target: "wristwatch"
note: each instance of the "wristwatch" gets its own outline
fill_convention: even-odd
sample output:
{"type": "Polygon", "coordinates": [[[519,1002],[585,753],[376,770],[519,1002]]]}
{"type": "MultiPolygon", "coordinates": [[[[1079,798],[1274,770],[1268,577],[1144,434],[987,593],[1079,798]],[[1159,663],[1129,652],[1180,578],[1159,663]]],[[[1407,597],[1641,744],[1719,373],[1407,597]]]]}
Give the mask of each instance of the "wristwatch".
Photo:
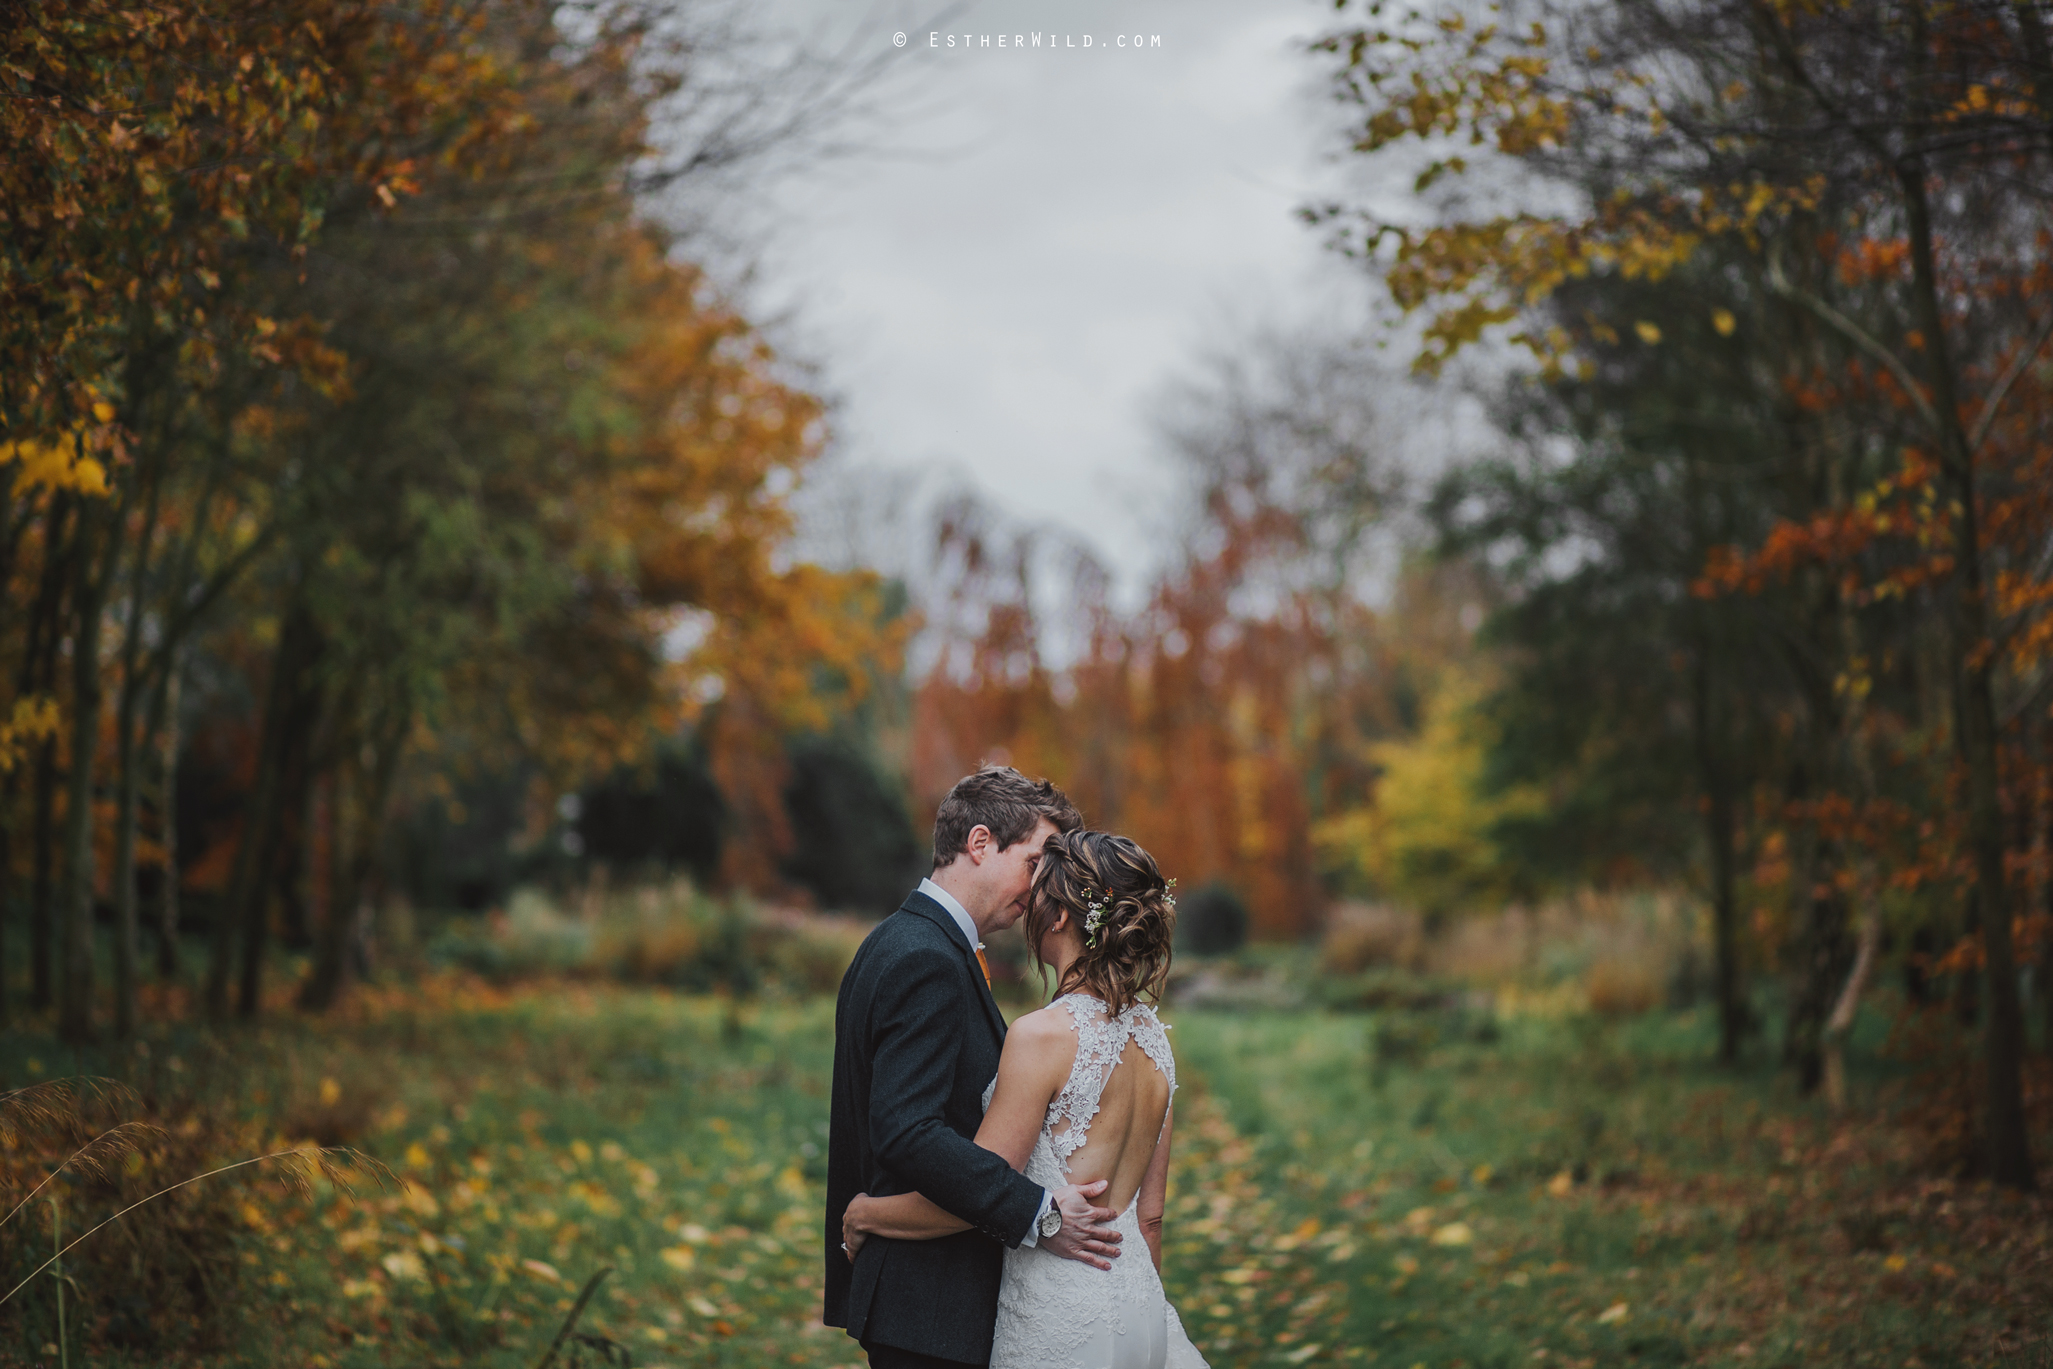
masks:
{"type": "Polygon", "coordinates": [[[1040,1217],[1038,1225],[1039,1236],[1044,1239],[1053,1238],[1062,1228],[1062,1212],[1052,1203],[1040,1217]]]}

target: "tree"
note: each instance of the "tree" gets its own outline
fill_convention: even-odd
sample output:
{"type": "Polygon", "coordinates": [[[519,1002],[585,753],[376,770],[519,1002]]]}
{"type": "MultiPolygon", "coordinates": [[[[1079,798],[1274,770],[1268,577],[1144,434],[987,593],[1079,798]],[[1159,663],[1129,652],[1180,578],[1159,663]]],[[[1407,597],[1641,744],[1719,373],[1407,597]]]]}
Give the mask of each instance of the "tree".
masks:
{"type": "Polygon", "coordinates": [[[1630,319],[1590,319],[1574,331],[1534,311],[1568,282],[1595,274],[1656,281],[1715,241],[1750,257],[1768,289],[1813,319],[1828,366],[1870,373],[1862,421],[1933,458],[1947,509],[1942,594],[1925,604],[1943,626],[1973,882],[1991,993],[1985,1047],[1989,1172],[2006,1185],[2033,1186],[2019,1072],[2022,1043],[2001,790],[2003,623],[1989,596],[2013,567],[1989,531],[1987,502],[2008,477],[1992,467],[1987,432],[2048,337],[2021,287],[2035,275],[2053,131],[2044,99],[2053,91],[2044,19],[2035,6],[1972,0],[1767,6],[1740,0],[1702,0],[1674,7],[1619,5],[1531,12],[1554,26],[1482,27],[1369,5],[1365,23],[1326,38],[1341,94],[1365,109],[1357,149],[1372,154],[1409,141],[1432,158],[1420,186],[1472,170],[1466,158],[1586,186],[1599,172],[1612,191],[1559,213],[1459,214],[1423,229],[1351,219],[1342,239],[1377,258],[1400,306],[1433,309],[1420,362],[1430,367],[1503,324],[1552,374],[1572,367],[1598,329],[1621,333],[1630,319]],[[1824,288],[1823,271],[1841,242],[1884,266],[1824,288]]]}

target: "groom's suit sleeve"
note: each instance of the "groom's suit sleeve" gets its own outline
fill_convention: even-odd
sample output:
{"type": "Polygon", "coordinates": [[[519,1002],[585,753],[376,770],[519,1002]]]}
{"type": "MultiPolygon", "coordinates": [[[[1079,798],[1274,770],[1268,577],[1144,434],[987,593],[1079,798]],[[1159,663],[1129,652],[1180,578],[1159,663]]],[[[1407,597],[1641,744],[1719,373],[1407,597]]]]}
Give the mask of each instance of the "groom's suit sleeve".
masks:
{"type": "Polygon", "coordinates": [[[940,948],[914,948],[894,965],[878,987],[872,1015],[872,1075],[870,1131],[877,1162],[905,1186],[1008,1246],[1019,1245],[1041,1208],[1044,1190],[1011,1168],[1004,1158],[954,1131],[943,1118],[953,1085],[965,1019],[974,1008],[963,1001],[966,975],[959,958],[940,948]]]}

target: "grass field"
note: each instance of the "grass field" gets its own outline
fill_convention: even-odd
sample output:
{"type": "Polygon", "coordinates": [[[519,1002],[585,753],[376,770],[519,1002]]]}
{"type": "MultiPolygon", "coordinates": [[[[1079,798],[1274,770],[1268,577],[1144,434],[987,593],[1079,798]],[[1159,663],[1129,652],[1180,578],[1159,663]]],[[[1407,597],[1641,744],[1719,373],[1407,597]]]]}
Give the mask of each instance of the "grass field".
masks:
{"type": "MultiPolygon", "coordinates": [[[[1188,1011],[1172,1015],[1184,1082],[1168,1230],[1168,1285],[1213,1365],[1364,1363],[1401,1366],[2048,1363],[2053,1261],[2047,1208],[1921,1174],[1900,1133],[1867,1107],[1838,1122],[1794,1101],[1771,1073],[1728,1077],[1709,1067],[1709,1023],[1683,1012],[1606,1026],[1586,1018],[1509,1017],[1474,1008],[1375,1014],[1188,1011]]],[[[443,979],[365,1000],[346,1023],[311,1026],[286,1017],[246,1037],[171,1031],[118,1060],[67,1057],[18,1034],[0,1052],[6,1082],[70,1071],[124,1073],[169,1116],[194,1097],[235,1112],[248,1140],[314,1138],[360,1146],[392,1167],[394,1182],[297,1198],[273,1179],[232,1190],[232,1268],[219,1344],[196,1340],[181,1362],[327,1366],[535,1365],[586,1278],[611,1266],[568,1349],[584,1364],[833,1366],[861,1362],[851,1341],[816,1324],[831,1000],[729,1004],[653,990],[561,985],[505,991],[443,979]]],[[[70,1363],[168,1363],[163,1354],[121,1350],[120,1289],[88,1270],[71,1292],[70,1363]]],[[[19,1296],[1,1333],[10,1363],[55,1363],[54,1286],[46,1277],[19,1296]]],[[[32,1208],[7,1228],[17,1271],[49,1242],[48,1219],[32,1208]]]]}

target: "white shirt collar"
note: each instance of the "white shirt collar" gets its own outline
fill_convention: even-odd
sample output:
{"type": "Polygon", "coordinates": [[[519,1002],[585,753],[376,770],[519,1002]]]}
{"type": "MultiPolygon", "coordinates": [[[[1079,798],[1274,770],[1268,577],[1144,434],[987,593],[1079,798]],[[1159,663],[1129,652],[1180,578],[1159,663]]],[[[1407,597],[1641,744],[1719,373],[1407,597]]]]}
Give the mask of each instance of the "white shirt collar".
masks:
{"type": "Polygon", "coordinates": [[[973,948],[982,949],[982,943],[975,925],[969,914],[954,896],[930,879],[923,879],[917,890],[932,899],[951,915],[973,948]]]}

